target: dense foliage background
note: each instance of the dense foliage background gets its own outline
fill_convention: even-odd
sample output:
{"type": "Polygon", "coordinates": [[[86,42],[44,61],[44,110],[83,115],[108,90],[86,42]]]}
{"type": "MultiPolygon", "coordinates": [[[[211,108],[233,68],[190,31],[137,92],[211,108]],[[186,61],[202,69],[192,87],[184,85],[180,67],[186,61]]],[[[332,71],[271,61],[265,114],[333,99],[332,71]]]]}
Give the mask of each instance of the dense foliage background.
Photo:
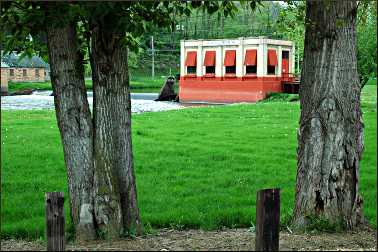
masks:
{"type": "MultiPolygon", "coordinates": [[[[166,29],[151,27],[139,40],[141,50],[137,53],[131,52],[129,63],[134,74],[151,75],[152,62],[151,39],[153,35],[155,52],[154,50],[155,71],[156,75],[165,75],[179,73],[179,52],[181,39],[209,39],[266,36],[272,38],[293,40],[295,42],[296,50],[296,62],[302,63],[303,56],[305,21],[304,22],[305,8],[305,2],[300,1],[288,4],[284,4],[277,2],[263,2],[257,6],[254,12],[249,6],[241,4],[238,2],[234,3],[239,9],[234,16],[225,16],[220,12],[213,15],[210,15],[201,8],[193,9],[190,17],[177,17],[175,26],[170,29],[166,29]]],[[[377,8],[376,3],[372,2],[359,7],[358,17],[358,65],[361,78],[367,79],[376,77],[377,19],[377,8]]],[[[300,74],[300,65],[296,65],[295,71],[300,74]]]]}
{"type": "MultiPolygon", "coordinates": [[[[233,6],[238,11],[233,10],[227,15],[222,11],[215,11],[211,16],[204,5],[194,8],[186,6],[183,16],[178,9],[174,8],[170,14],[176,22],[168,28],[147,22],[139,23],[145,30],[141,36],[132,38],[136,43],[137,51],[133,50],[129,55],[129,63],[131,75],[149,77],[152,71],[152,55],[154,55],[155,76],[165,76],[179,73],[179,59],[180,39],[215,39],[266,36],[270,38],[291,40],[295,42],[296,50],[296,61],[295,72],[300,74],[300,68],[303,57],[305,21],[305,1],[274,2],[264,1],[259,2],[233,1],[233,6]],[[154,43],[154,50],[152,50],[152,36],[154,43]],[[252,3],[255,7],[251,8],[252,3]]],[[[363,81],[376,77],[377,19],[377,5],[375,1],[361,1],[358,11],[358,22],[357,26],[358,38],[358,64],[359,72],[363,81]]],[[[47,52],[45,47],[46,39],[43,35],[33,36],[33,45],[43,58],[47,60],[47,52]]],[[[1,37],[6,48],[10,42],[5,35],[19,33],[16,26],[11,26],[17,31],[13,31],[11,27],[3,26],[1,37]]],[[[90,78],[91,72],[89,64],[86,64],[86,76],[90,78]]],[[[35,23],[41,17],[29,16],[35,23]]],[[[22,41],[23,47],[27,48],[28,41],[22,41]]],[[[83,24],[79,28],[80,33],[84,34],[83,24]]],[[[21,32],[27,34],[27,29],[21,32]]],[[[18,19],[25,17],[20,15],[18,19]]]]}

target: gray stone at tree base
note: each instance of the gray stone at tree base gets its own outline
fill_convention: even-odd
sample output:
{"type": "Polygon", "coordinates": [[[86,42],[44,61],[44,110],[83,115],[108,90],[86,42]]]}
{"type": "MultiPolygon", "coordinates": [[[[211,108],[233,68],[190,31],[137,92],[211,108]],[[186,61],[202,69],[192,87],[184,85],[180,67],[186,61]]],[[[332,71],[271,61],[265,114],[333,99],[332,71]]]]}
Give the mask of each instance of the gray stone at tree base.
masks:
{"type": "Polygon", "coordinates": [[[167,101],[178,100],[178,95],[175,93],[174,88],[175,81],[174,77],[168,77],[167,81],[165,83],[161,89],[158,98],[154,101],[167,101]]]}

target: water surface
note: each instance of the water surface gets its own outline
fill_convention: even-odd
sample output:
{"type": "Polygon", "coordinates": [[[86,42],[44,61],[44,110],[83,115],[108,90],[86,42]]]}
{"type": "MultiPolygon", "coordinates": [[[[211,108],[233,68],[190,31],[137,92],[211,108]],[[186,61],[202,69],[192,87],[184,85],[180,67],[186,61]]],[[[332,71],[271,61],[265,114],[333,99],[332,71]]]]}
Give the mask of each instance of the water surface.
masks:
{"type": "MultiPolygon", "coordinates": [[[[50,96],[52,92],[50,91],[35,91],[30,95],[3,96],[1,98],[1,110],[15,110],[54,109],[54,101],[53,96],[50,96]]],[[[178,109],[182,107],[179,103],[171,102],[153,101],[158,97],[158,93],[131,93],[131,109],[133,113],[151,112],[169,110],[178,109]]],[[[93,93],[91,91],[87,93],[89,105],[92,109],[93,101],[93,93]]]]}

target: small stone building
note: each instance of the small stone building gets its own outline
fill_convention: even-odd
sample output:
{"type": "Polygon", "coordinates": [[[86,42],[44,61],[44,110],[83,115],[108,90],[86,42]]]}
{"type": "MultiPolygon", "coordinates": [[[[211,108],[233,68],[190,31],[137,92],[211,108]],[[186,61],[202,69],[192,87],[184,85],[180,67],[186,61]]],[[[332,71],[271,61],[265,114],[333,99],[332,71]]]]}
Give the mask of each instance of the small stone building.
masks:
{"type": "Polygon", "coordinates": [[[8,79],[9,71],[9,67],[6,63],[2,62],[1,63],[1,92],[4,93],[8,92],[8,79]]]}
{"type": "Polygon", "coordinates": [[[41,58],[37,56],[32,56],[31,58],[27,57],[21,58],[14,53],[2,56],[2,61],[9,66],[8,71],[8,80],[14,82],[41,82],[45,81],[49,79],[49,65],[41,58]]]}

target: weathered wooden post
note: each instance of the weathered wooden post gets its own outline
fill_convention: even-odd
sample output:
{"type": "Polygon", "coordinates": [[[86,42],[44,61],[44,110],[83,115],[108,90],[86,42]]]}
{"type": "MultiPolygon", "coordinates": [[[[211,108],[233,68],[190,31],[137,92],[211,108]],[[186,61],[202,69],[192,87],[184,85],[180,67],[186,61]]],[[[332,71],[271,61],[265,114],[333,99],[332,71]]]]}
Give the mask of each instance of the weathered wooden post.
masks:
{"type": "Polygon", "coordinates": [[[50,251],[65,251],[65,234],[64,232],[65,228],[64,205],[64,192],[48,192],[45,196],[46,200],[45,204],[46,210],[46,228],[47,250],[50,251]]]}
{"type": "Polygon", "coordinates": [[[257,192],[256,209],[256,232],[255,251],[279,251],[279,241],[280,207],[280,189],[265,189],[257,192]]]}

